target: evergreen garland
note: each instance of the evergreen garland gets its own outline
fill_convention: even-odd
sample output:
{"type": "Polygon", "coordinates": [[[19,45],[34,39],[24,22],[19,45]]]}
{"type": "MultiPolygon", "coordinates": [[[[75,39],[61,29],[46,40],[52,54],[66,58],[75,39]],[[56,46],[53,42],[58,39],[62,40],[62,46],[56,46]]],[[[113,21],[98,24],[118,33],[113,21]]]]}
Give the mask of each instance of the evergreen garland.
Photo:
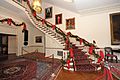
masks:
{"type": "Polygon", "coordinates": [[[26,30],[26,24],[23,22],[20,24],[15,23],[11,18],[4,18],[6,19],[1,19],[0,22],[2,23],[7,22],[7,24],[11,25],[11,23],[16,26],[20,26],[24,25],[23,28],[23,30],[26,30]]]}
{"type": "MultiPolygon", "coordinates": [[[[88,47],[93,46],[96,48],[96,46],[92,43],[90,43],[84,39],[83,39],[76,35],[74,35],[69,32],[69,34],[66,35],[61,29],[55,26],[55,31],[59,34],[63,36],[64,40],[67,40],[67,35],[69,35],[69,37],[77,38],[76,39],[76,41],[80,41],[80,39],[82,39],[84,46],[90,46],[88,47]]],[[[30,9],[33,14],[33,15],[37,21],[41,21],[42,22],[44,20],[45,25],[50,28],[52,28],[52,24],[46,21],[40,17],[36,15],[36,11],[35,11],[32,9],[28,0],[23,0],[25,3],[26,1],[30,9]]],[[[93,49],[93,54],[97,57],[100,55],[95,54],[95,51],[93,49]]]]}

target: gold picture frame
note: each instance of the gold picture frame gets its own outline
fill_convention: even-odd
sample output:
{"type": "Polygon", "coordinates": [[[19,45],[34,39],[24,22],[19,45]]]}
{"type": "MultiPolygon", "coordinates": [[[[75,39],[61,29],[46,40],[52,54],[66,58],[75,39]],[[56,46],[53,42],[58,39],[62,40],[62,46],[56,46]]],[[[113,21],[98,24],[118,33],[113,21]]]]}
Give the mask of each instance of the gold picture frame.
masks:
{"type": "Polygon", "coordinates": [[[114,45],[119,45],[120,43],[120,13],[112,13],[114,14],[110,14],[110,20],[111,34],[111,44],[114,45]]]}
{"type": "Polygon", "coordinates": [[[52,7],[47,7],[49,8],[45,8],[45,19],[53,18],[52,17],[52,7]]]}
{"type": "Polygon", "coordinates": [[[55,23],[56,25],[61,24],[62,24],[62,14],[56,14],[55,17],[55,23]]]}
{"type": "Polygon", "coordinates": [[[68,18],[70,19],[66,19],[66,30],[76,29],[75,28],[75,18],[68,18]]]}

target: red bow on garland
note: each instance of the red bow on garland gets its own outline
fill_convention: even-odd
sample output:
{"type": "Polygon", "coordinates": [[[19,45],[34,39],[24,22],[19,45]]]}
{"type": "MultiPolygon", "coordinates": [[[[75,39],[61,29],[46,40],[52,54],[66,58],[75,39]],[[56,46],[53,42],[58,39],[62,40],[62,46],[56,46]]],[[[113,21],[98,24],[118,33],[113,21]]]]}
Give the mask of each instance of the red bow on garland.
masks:
{"type": "Polygon", "coordinates": [[[52,30],[53,30],[57,27],[55,25],[52,25],[52,30]]]}
{"type": "Polygon", "coordinates": [[[69,42],[69,40],[67,36],[65,43],[68,44],[69,42]]]}
{"type": "Polygon", "coordinates": [[[26,30],[26,25],[27,24],[23,23],[23,30],[26,30]]]}
{"type": "Polygon", "coordinates": [[[83,40],[84,39],[79,39],[80,43],[80,46],[82,44],[83,40]]]}
{"type": "Polygon", "coordinates": [[[74,55],[73,50],[73,48],[71,48],[69,49],[70,55],[70,57],[73,58],[73,53],[74,55]]]}
{"type": "Polygon", "coordinates": [[[42,19],[42,25],[45,24],[45,19],[42,19]]]}
{"type": "Polygon", "coordinates": [[[106,79],[107,80],[113,80],[112,74],[110,70],[106,68],[104,68],[104,72],[101,76],[96,78],[95,80],[100,80],[105,77],[106,79]]]}
{"type": "Polygon", "coordinates": [[[67,36],[71,35],[71,32],[67,32],[67,36]]]}
{"type": "Polygon", "coordinates": [[[67,65],[68,65],[67,67],[69,70],[70,66],[70,59],[67,60],[67,65]]]}
{"type": "Polygon", "coordinates": [[[36,11],[34,11],[33,14],[34,17],[36,17],[36,11]]]}
{"type": "Polygon", "coordinates": [[[104,55],[103,51],[100,50],[100,58],[98,58],[98,62],[96,63],[100,63],[102,60],[103,58],[104,60],[104,55]]]}
{"type": "Polygon", "coordinates": [[[7,22],[7,24],[11,25],[12,19],[8,19],[7,22]]]}
{"type": "Polygon", "coordinates": [[[93,44],[89,49],[89,54],[91,54],[92,55],[94,47],[93,44]]]}

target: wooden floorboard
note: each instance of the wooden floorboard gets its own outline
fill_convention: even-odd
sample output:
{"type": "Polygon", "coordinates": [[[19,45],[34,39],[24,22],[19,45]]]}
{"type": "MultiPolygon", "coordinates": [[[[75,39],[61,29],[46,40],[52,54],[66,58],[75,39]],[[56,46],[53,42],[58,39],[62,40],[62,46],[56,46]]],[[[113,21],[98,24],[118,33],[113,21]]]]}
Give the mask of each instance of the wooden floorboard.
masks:
{"type": "MultiPolygon", "coordinates": [[[[102,72],[101,71],[95,72],[77,72],[69,71],[62,69],[59,74],[55,80],[94,80],[101,75],[102,75],[102,72]]],[[[114,80],[119,80],[115,78],[114,78],[114,80]]],[[[107,80],[105,79],[100,79],[103,80],[107,80]]]]}

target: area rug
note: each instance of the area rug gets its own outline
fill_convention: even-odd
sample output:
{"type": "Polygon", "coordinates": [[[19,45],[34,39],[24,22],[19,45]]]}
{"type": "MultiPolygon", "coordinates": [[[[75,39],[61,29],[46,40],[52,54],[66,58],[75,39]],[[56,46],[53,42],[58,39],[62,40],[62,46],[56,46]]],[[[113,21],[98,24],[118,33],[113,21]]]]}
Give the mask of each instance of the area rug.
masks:
{"type": "Polygon", "coordinates": [[[56,75],[59,70],[61,66],[61,65],[60,61],[56,61],[55,59],[54,64],[50,63],[51,62],[41,61],[37,61],[21,58],[23,59],[18,59],[10,62],[9,60],[9,63],[0,64],[0,80],[52,80],[56,77],[51,75],[54,73],[56,75]]]}
{"type": "Polygon", "coordinates": [[[113,75],[119,80],[120,80],[120,63],[109,63],[109,65],[111,68],[110,69],[113,75]]]}
{"type": "Polygon", "coordinates": [[[52,75],[54,72],[55,76],[57,73],[56,73],[60,68],[60,64],[57,64],[57,63],[53,65],[49,63],[43,62],[37,62],[37,74],[35,78],[32,79],[37,80],[52,80],[53,79],[52,75]]]}
{"type": "Polygon", "coordinates": [[[26,61],[12,62],[10,63],[0,64],[0,80],[30,80],[34,77],[36,76],[37,64],[37,63],[31,61],[27,61],[26,59],[26,61]]]}
{"type": "Polygon", "coordinates": [[[57,74],[59,71],[62,65],[60,60],[59,59],[55,59],[54,57],[54,63],[52,58],[44,57],[46,56],[42,53],[38,52],[39,53],[31,53],[21,56],[24,57],[26,59],[27,59],[37,62],[37,76],[33,79],[36,80],[53,80],[56,76],[55,75],[57,75],[57,74]],[[52,74],[56,74],[53,76],[52,74]]]}

